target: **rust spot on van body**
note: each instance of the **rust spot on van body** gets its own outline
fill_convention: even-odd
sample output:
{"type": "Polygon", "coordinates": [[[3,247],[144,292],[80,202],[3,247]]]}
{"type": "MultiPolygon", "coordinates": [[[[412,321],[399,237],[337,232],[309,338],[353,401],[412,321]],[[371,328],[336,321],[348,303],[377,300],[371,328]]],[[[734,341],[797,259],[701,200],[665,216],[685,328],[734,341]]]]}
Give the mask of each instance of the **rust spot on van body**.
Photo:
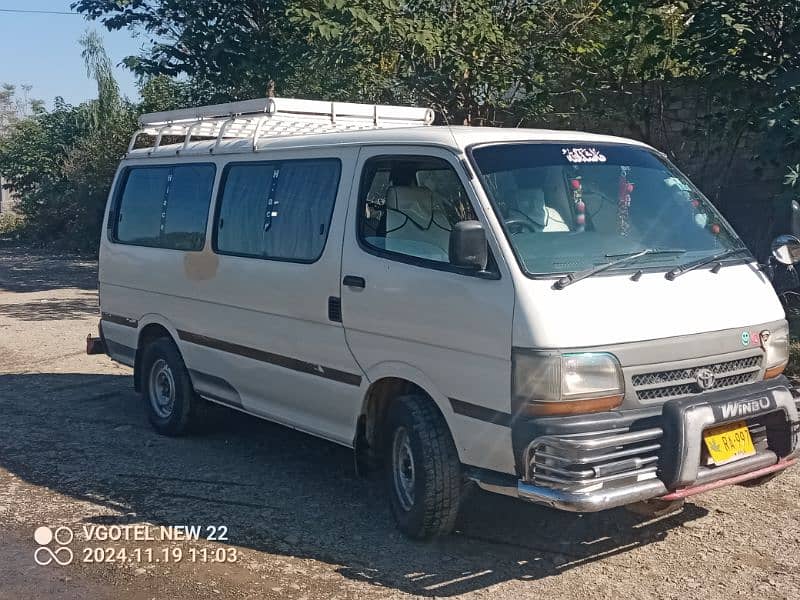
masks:
{"type": "Polygon", "coordinates": [[[184,259],[184,269],[187,279],[194,281],[203,281],[215,278],[219,265],[219,257],[215,254],[208,247],[200,252],[190,252],[185,254],[184,259]]]}

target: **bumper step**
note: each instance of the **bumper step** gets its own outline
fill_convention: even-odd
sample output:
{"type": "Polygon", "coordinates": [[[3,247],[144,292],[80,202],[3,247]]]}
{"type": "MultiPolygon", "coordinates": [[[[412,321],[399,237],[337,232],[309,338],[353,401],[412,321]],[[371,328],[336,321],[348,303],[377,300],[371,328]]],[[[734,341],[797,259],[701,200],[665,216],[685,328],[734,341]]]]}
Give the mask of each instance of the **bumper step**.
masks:
{"type": "Polygon", "coordinates": [[[660,499],[668,501],[682,499],[722,487],[741,483],[783,470],[797,463],[798,459],[792,458],[790,459],[783,459],[774,464],[752,471],[723,479],[678,490],[663,496],[660,499]]]}

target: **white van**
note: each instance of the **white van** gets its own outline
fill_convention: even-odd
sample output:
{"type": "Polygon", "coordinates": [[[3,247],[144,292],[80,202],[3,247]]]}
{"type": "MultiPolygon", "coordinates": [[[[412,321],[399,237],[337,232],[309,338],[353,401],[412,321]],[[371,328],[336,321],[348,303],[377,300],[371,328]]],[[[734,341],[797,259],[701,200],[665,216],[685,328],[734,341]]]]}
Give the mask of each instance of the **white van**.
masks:
{"type": "MultiPolygon", "coordinates": [[[[213,402],[354,448],[359,471],[385,468],[393,512],[402,531],[420,539],[447,532],[454,526],[462,485],[473,480],[486,489],[565,510],[594,511],[649,501],[657,507],[722,485],[762,481],[797,461],[799,420],[796,401],[782,372],[788,361],[788,326],[767,275],[714,207],[661,153],[637,141],[565,131],[433,126],[431,110],[271,98],[144,116],[115,178],[106,213],[100,249],[101,338],[90,340],[89,349],[131,366],[154,428],[166,435],[182,435],[203,419],[213,402]],[[144,134],[150,146],[135,148],[144,134]]],[[[799,240],[787,235],[775,245],[775,257],[786,264],[800,260],[799,240]]]]}

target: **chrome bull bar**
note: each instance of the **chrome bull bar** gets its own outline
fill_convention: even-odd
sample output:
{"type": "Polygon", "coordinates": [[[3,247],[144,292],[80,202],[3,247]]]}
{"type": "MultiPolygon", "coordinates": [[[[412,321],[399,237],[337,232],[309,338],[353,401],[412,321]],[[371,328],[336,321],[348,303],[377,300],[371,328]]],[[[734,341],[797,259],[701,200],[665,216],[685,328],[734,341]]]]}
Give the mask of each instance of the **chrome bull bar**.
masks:
{"type": "Polygon", "coordinates": [[[717,422],[708,404],[699,404],[685,413],[680,432],[684,440],[683,451],[676,464],[658,464],[672,455],[670,447],[662,448],[665,436],[661,427],[633,430],[602,431],[561,436],[547,435],[534,439],[524,451],[524,478],[517,482],[515,495],[526,500],[564,510],[579,512],[593,512],[655,498],[686,497],[709,489],[742,482],[781,470],[796,463],[796,458],[800,452],[798,410],[793,396],[784,389],[768,391],[774,402],[772,410],[751,418],[756,419],[780,410],[785,414],[791,446],[789,453],[778,454],[764,445],[753,455],[722,466],[704,466],[700,464],[703,431],[717,422]],[[669,466],[678,474],[674,484],[669,487],[659,477],[662,469],[669,466]]]}
{"type": "Polygon", "coordinates": [[[667,490],[656,474],[663,433],[662,428],[651,428],[637,431],[607,432],[570,436],[543,436],[530,443],[525,452],[525,480],[518,482],[517,495],[521,498],[560,509],[581,512],[593,512],[666,494],[667,490]]]}

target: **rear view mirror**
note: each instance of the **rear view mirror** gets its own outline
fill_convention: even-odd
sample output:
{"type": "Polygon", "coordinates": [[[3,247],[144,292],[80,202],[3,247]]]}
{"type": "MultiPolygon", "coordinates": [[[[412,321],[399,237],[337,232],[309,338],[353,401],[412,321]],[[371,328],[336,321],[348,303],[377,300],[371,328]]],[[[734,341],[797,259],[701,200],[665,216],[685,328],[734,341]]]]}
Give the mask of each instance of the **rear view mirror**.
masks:
{"type": "Polygon", "coordinates": [[[780,235],[772,243],[771,248],[772,256],[779,262],[785,265],[792,265],[800,262],[800,239],[793,235],[780,235]]]}
{"type": "Polygon", "coordinates": [[[486,269],[488,258],[488,246],[485,231],[479,221],[473,220],[469,221],[462,221],[454,225],[449,237],[449,260],[452,265],[482,271],[486,269]]]}

